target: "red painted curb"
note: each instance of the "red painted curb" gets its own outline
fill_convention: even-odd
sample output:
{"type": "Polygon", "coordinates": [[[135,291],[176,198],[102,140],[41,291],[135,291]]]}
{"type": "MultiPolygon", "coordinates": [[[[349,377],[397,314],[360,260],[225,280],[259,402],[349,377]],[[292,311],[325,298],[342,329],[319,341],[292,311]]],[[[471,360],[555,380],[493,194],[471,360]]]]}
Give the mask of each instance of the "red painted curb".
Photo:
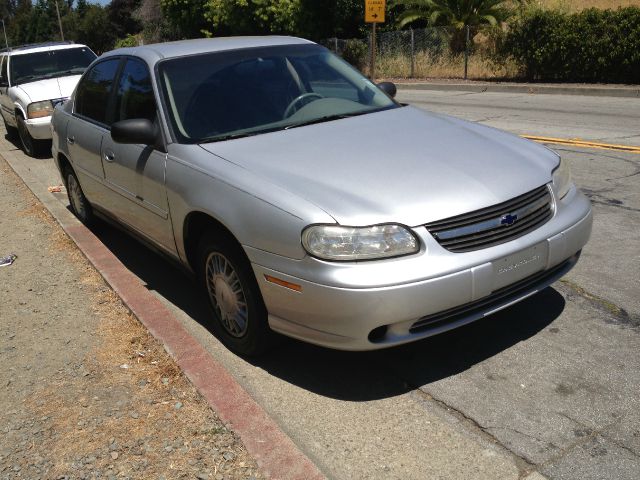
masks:
{"type": "Polygon", "coordinates": [[[286,480],[309,480],[326,478],[269,416],[266,411],[235,380],[224,367],[209,354],[195,338],[190,335],[180,322],[159,299],[152,295],[112,252],[108,250],[92,232],[79,222],[27,172],[7,158],[6,152],[2,152],[7,162],[52,214],[64,230],[136,317],[165,348],[224,423],[239,435],[248,451],[256,460],[260,469],[268,478],[286,480]]]}
{"type": "Polygon", "coordinates": [[[136,317],[140,320],[156,339],[160,340],[183,371],[216,412],[224,423],[230,426],[241,438],[249,453],[255,457],[261,470],[272,478],[285,479],[325,479],[317,467],[303,454],[268,415],[235,380],[187,331],[166,307],[142,285],[134,275],[83,225],[66,225],[61,221],[62,226],[70,237],[110,285],[136,317]]]}

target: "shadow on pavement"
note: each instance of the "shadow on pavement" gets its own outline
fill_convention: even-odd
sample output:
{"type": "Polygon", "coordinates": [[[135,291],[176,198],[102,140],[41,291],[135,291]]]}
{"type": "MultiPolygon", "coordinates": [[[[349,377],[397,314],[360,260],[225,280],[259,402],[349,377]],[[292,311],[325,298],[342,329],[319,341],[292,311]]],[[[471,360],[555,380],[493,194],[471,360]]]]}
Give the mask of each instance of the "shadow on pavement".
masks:
{"type": "MultiPolygon", "coordinates": [[[[284,340],[281,346],[271,353],[258,359],[248,359],[252,364],[287,382],[321,395],[347,401],[367,401],[395,396],[414,390],[419,387],[462,372],[512,346],[533,336],[550,325],[563,312],[565,301],[561,294],[552,288],[548,288],[535,296],[490,317],[449,332],[407,345],[373,352],[344,352],[327,349],[288,339],[284,340]]],[[[116,255],[125,266],[145,282],[149,290],[154,290],[206,328],[210,315],[205,299],[190,276],[181,269],[112,226],[100,222],[92,230],[112,253],[116,255]]]]}
{"type": "MultiPolygon", "coordinates": [[[[40,141],[37,153],[35,157],[25,157],[31,159],[40,160],[51,159],[51,141],[43,140],[45,141],[40,141]]],[[[7,132],[4,135],[4,139],[11,144],[18,150],[22,151],[22,146],[19,138],[10,136],[7,132]]]]}

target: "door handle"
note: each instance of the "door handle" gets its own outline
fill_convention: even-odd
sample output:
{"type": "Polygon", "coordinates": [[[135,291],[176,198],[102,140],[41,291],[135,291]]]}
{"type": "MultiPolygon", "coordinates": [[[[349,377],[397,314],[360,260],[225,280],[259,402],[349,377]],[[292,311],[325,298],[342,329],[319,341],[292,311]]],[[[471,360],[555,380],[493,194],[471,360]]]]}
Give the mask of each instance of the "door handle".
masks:
{"type": "Polygon", "coordinates": [[[75,137],[73,136],[68,136],[67,139],[67,143],[71,145],[73,145],[75,142],[75,137]]]}
{"type": "Polygon", "coordinates": [[[104,160],[108,162],[114,162],[115,158],[115,154],[114,153],[109,151],[104,153],[104,160]]]}

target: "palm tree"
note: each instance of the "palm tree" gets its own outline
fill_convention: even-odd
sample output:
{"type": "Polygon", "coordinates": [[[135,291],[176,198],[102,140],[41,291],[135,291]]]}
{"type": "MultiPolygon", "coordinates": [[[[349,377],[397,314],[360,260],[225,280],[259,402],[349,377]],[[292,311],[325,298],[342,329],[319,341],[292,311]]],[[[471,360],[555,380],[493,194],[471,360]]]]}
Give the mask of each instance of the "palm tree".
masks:
{"type": "Polygon", "coordinates": [[[420,19],[432,26],[449,26],[454,28],[451,40],[451,47],[454,53],[459,53],[464,50],[466,33],[464,27],[493,26],[498,25],[508,19],[511,14],[511,10],[507,8],[505,0],[396,0],[395,4],[407,8],[398,16],[398,23],[401,28],[420,19]]]}

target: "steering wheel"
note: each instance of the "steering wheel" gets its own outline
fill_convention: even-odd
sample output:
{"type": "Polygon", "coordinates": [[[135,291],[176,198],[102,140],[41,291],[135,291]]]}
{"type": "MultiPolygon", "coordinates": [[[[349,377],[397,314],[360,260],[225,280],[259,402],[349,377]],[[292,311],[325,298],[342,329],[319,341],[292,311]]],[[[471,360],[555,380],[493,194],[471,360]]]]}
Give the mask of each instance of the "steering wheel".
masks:
{"type": "Polygon", "coordinates": [[[314,98],[321,99],[325,97],[317,93],[313,92],[309,92],[300,95],[290,102],[286,109],[284,113],[283,118],[288,118],[299,109],[294,108],[298,103],[305,99],[310,98],[314,98]]]}

